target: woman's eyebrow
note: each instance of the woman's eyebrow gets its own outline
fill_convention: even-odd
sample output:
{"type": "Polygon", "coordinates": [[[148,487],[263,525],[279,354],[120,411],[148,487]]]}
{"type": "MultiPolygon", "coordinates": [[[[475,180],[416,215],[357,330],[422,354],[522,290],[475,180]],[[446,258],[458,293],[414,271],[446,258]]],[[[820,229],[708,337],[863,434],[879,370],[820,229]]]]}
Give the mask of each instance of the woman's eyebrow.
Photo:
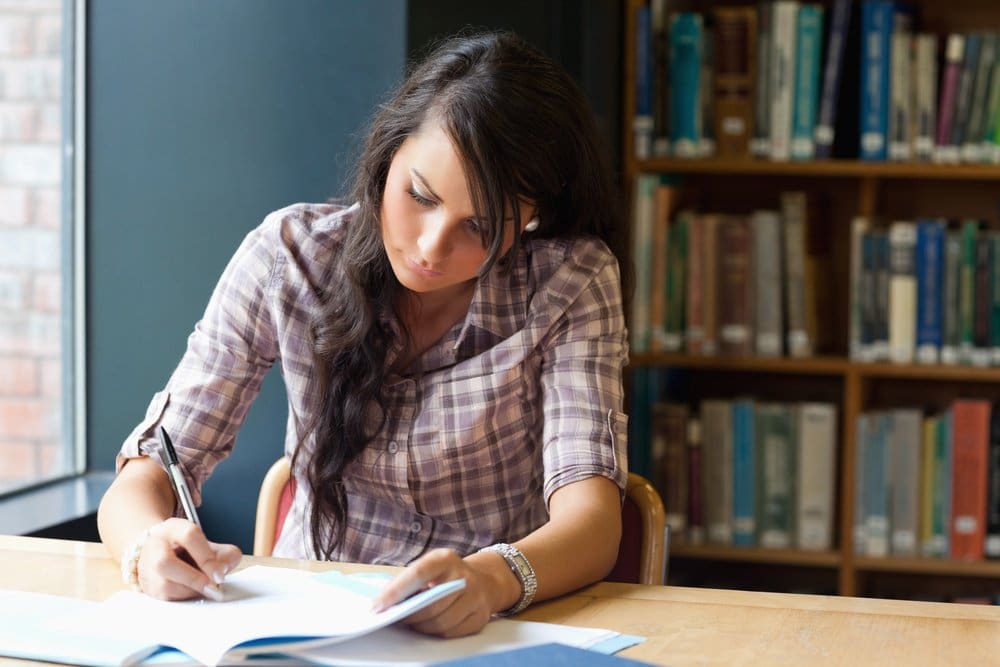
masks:
{"type": "Polygon", "coordinates": [[[441,199],[429,185],[423,175],[415,168],[411,167],[409,170],[412,177],[419,181],[423,189],[434,198],[440,201],[441,199]]]}

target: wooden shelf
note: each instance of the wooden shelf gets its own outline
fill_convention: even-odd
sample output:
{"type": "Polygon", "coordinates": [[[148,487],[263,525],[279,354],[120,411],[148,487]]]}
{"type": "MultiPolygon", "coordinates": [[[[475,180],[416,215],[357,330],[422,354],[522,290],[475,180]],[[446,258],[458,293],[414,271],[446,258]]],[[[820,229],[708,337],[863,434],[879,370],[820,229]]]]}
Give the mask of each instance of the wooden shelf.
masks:
{"type": "Polygon", "coordinates": [[[975,367],[966,365],[869,363],[852,361],[841,357],[829,356],[802,358],[786,358],[707,356],[698,356],[679,353],[647,353],[633,355],[630,360],[630,367],[671,367],[755,373],[764,372],[791,375],[843,375],[854,374],[864,379],[892,378],[971,382],[1000,382],[1000,367],[975,367]]]}
{"type": "Polygon", "coordinates": [[[840,553],[831,551],[807,551],[791,549],[771,549],[714,545],[677,545],[671,544],[669,558],[714,560],[736,562],[746,562],[833,568],[839,567],[841,560],[840,553]]]}
{"type": "Polygon", "coordinates": [[[874,162],[854,160],[788,161],[770,161],[747,158],[716,158],[694,159],[656,158],[635,161],[636,170],[642,172],[656,172],[690,174],[727,174],[859,178],[941,180],[978,180],[987,181],[1000,180],[1000,165],[984,164],[954,164],[874,162]]]}
{"type": "Polygon", "coordinates": [[[857,571],[923,574],[941,576],[1000,577],[1000,561],[960,561],[944,559],[924,558],[876,557],[855,557],[854,566],[857,571]]]}

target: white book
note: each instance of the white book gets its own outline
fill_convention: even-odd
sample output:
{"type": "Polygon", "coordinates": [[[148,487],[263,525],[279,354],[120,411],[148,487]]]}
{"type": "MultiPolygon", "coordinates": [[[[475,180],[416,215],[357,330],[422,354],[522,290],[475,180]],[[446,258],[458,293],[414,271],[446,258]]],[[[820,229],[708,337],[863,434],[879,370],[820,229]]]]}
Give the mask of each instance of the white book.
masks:
{"type": "Polygon", "coordinates": [[[833,405],[824,403],[805,403],[798,406],[797,419],[799,454],[798,455],[797,534],[796,539],[798,548],[808,550],[827,550],[832,548],[835,510],[834,500],[836,461],[837,408],[833,405]]]}
{"type": "Polygon", "coordinates": [[[779,0],[772,5],[771,11],[772,17],[770,71],[770,79],[769,83],[771,102],[770,125],[770,157],[774,160],[788,160],[791,156],[791,143],[794,100],[794,83],[796,58],[797,20],[800,3],[794,0],[779,0]]]}
{"type": "Polygon", "coordinates": [[[913,222],[899,221],[891,223],[889,231],[890,274],[889,281],[889,360],[895,363],[911,363],[914,359],[916,344],[916,312],[917,286],[915,266],[916,226],[913,222]]]}
{"type": "Polygon", "coordinates": [[[758,210],[753,212],[751,219],[753,237],[752,264],[754,273],[755,343],[756,355],[764,357],[780,357],[782,353],[782,340],[784,333],[784,324],[782,314],[782,243],[780,214],[776,211],[768,210],[758,210]]]}

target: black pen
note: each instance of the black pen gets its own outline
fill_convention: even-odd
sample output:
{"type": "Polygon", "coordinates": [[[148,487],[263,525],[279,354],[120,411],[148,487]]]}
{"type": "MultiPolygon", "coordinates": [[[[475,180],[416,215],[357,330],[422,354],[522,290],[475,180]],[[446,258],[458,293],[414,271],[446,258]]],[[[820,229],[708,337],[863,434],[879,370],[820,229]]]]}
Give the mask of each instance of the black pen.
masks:
{"type": "Polygon", "coordinates": [[[159,430],[162,448],[166,455],[164,462],[175,494],[182,508],[187,519],[196,525],[201,526],[190,491],[179,466],[179,462],[171,440],[164,427],[160,426],[159,430]]]}

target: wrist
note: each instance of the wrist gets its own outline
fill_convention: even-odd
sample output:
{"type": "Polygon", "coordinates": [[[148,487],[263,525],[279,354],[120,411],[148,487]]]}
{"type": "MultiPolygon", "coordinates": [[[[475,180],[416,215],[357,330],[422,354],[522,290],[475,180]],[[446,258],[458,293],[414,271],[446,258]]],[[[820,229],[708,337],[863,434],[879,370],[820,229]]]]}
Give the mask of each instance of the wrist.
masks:
{"type": "Polygon", "coordinates": [[[138,574],[138,567],[141,556],[142,550],[151,533],[151,527],[140,532],[125,548],[120,559],[120,570],[123,583],[133,590],[137,591],[141,591],[138,574]]]}
{"type": "Polygon", "coordinates": [[[519,613],[533,602],[537,589],[537,581],[533,567],[521,551],[515,546],[504,543],[498,543],[482,548],[479,553],[492,553],[502,565],[498,569],[505,584],[498,589],[505,592],[493,609],[494,613],[501,616],[506,616],[519,613]]]}

